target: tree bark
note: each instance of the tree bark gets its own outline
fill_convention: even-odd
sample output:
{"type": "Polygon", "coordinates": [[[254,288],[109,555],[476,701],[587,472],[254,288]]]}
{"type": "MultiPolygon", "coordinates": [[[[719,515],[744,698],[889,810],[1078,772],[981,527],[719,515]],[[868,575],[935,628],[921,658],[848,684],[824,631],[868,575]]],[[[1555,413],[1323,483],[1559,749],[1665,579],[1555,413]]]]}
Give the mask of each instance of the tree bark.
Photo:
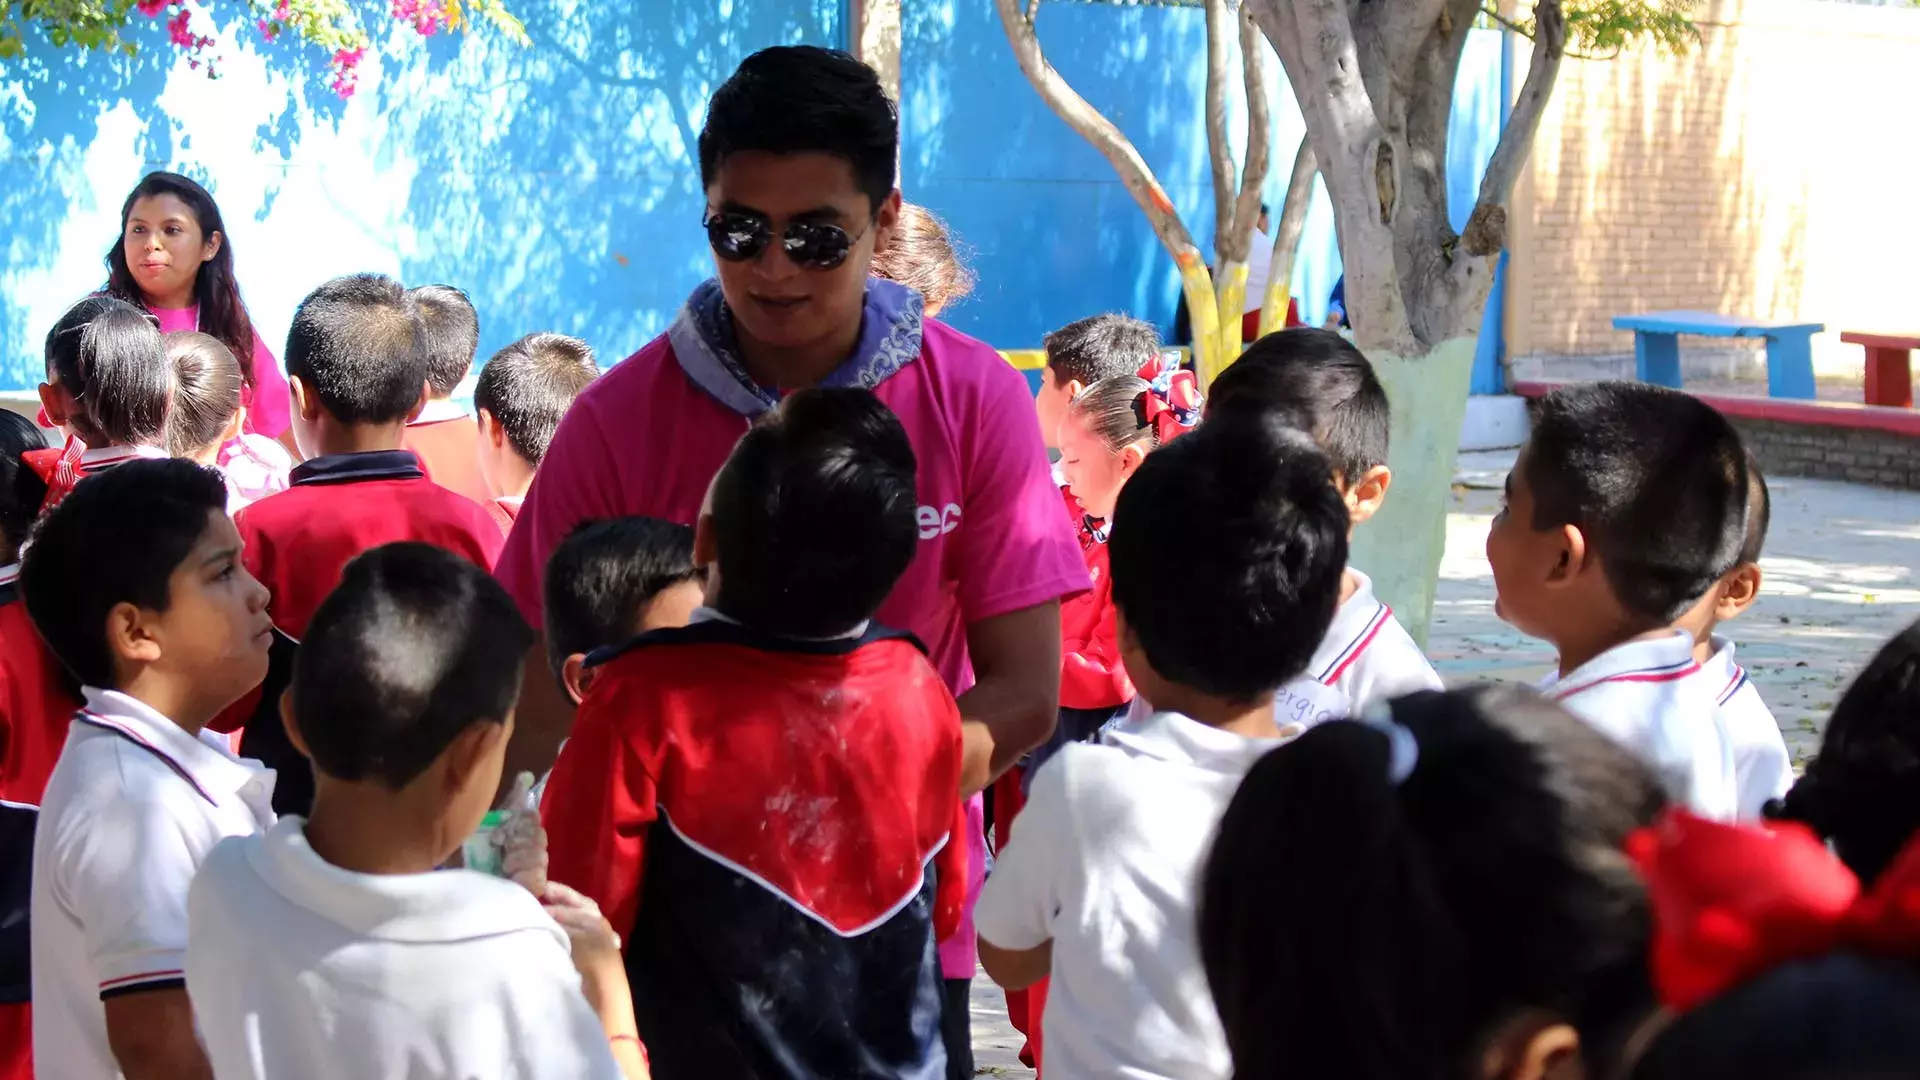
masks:
{"type": "Polygon", "coordinates": [[[1224,365],[1213,355],[1219,338],[1218,299],[1205,261],[1166,193],[1140,154],[1120,129],[1076,92],[1045,58],[1033,22],[1018,0],[993,0],[1020,69],[1049,108],[1106,158],[1146,217],[1177,266],[1192,325],[1196,365],[1204,372],[1224,365]]]}
{"type": "Polygon", "coordinates": [[[1260,329],[1262,335],[1282,329],[1291,299],[1291,277],[1304,232],[1304,226],[1318,169],[1310,138],[1303,136],[1296,155],[1275,233],[1269,280],[1262,306],[1260,329]]]}
{"type": "Polygon", "coordinates": [[[901,91],[901,73],[900,62],[902,31],[900,0],[854,0],[855,32],[853,36],[860,59],[876,71],[889,97],[898,103],[901,91]]]}
{"type": "Polygon", "coordinates": [[[1227,96],[1229,39],[1231,14],[1226,0],[1206,0],[1204,10],[1207,50],[1204,112],[1210,170],[1213,188],[1215,216],[1214,262],[1217,268],[1236,256],[1244,262],[1246,252],[1235,247],[1233,163],[1227,128],[1227,96]]]}

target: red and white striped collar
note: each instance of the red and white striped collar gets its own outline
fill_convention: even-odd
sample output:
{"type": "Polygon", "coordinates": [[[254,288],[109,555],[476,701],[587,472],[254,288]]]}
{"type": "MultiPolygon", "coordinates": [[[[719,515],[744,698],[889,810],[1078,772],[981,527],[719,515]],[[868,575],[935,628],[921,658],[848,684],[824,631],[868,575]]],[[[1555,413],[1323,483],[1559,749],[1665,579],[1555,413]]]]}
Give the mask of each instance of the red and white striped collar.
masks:
{"type": "Polygon", "coordinates": [[[423,406],[419,415],[409,422],[409,426],[418,426],[465,418],[468,414],[458,403],[449,398],[431,399],[423,406]]]}
{"type": "Polygon", "coordinates": [[[20,572],[20,563],[14,562],[0,567],[0,587],[11,586],[17,583],[20,572]]]}
{"type": "Polygon", "coordinates": [[[121,692],[85,686],[85,704],[74,720],[124,738],[156,756],[210,804],[218,805],[237,796],[248,783],[263,777],[270,781],[273,772],[237,758],[225,745],[225,738],[209,733],[193,736],[147,704],[121,692]]]}
{"type": "Polygon", "coordinates": [[[1563,677],[1549,676],[1539,687],[1549,696],[1561,701],[1604,684],[1623,683],[1662,683],[1676,681],[1698,673],[1701,667],[1693,658],[1694,639],[1688,632],[1675,630],[1659,637],[1627,642],[1604,652],[1563,677]]]}
{"type": "Polygon", "coordinates": [[[1338,605],[1328,630],[1310,663],[1308,672],[1323,685],[1332,686],[1356,662],[1377,637],[1381,629],[1393,615],[1389,607],[1377,599],[1370,579],[1363,573],[1350,567],[1345,572],[1355,580],[1355,591],[1338,605]]]}

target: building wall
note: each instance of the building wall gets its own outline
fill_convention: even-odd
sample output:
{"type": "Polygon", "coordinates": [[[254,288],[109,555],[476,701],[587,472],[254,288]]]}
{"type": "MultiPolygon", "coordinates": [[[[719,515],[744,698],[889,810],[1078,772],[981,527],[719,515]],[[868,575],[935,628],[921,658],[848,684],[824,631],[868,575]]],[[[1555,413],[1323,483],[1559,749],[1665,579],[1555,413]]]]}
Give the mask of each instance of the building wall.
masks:
{"type": "MultiPolygon", "coordinates": [[[[1568,61],[1517,193],[1507,330],[1509,358],[1551,377],[1554,358],[1624,356],[1632,352],[1632,335],[1610,329],[1614,314],[1685,307],[1828,325],[1815,340],[1816,369],[1827,374],[1858,374],[1861,350],[1838,342],[1840,330],[1920,328],[1914,285],[1920,218],[1912,209],[1912,179],[1920,168],[1920,149],[1903,118],[1920,93],[1920,11],[1807,0],[1715,0],[1705,7],[1699,46],[1679,57],[1642,47],[1611,61],[1568,61]]],[[[1754,349],[1690,339],[1700,353],[1759,363],[1754,349]]]]}

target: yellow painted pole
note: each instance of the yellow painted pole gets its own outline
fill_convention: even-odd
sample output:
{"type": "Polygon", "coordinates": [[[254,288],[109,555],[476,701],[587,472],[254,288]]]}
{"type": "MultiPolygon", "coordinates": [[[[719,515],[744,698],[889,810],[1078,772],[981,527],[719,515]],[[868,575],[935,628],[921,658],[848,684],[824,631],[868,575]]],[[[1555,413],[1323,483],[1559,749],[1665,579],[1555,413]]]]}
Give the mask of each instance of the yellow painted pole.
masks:
{"type": "Polygon", "coordinates": [[[1242,336],[1246,286],[1250,269],[1245,262],[1229,262],[1223,268],[1224,281],[1218,282],[1216,332],[1215,345],[1200,379],[1204,389],[1242,352],[1242,336]]]}
{"type": "Polygon", "coordinates": [[[1263,299],[1258,333],[1262,337],[1285,328],[1288,309],[1291,301],[1290,290],[1290,275],[1282,276],[1276,272],[1270,279],[1263,299]]]}
{"type": "Polygon", "coordinates": [[[1193,253],[1185,253],[1184,258],[1177,259],[1185,297],[1189,311],[1197,371],[1203,388],[1210,383],[1211,379],[1225,364],[1213,359],[1218,347],[1219,323],[1217,300],[1210,274],[1204,264],[1193,253]]]}

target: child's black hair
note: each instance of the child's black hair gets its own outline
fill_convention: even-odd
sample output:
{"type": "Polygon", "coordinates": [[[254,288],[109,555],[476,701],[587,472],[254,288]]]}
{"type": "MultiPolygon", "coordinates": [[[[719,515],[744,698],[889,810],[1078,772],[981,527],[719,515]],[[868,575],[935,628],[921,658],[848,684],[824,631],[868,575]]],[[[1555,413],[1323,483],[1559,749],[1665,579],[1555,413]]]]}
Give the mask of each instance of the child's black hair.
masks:
{"type": "Polygon", "coordinates": [[[1261,337],[1219,375],[1209,392],[1206,414],[1210,417],[1244,409],[1272,414],[1309,433],[1329,458],[1335,471],[1348,483],[1356,482],[1368,470],[1388,463],[1391,408],[1386,394],[1367,358],[1344,336],[1321,328],[1297,327],[1261,337]]]}
{"type": "Polygon", "coordinates": [[[558,680],[568,656],[623,643],[634,635],[636,623],[644,608],[662,591],[681,582],[699,580],[701,574],[693,559],[693,529],[642,515],[581,523],[555,548],[545,568],[543,590],[546,646],[551,669],[558,680]]]}
{"type": "Polygon", "coordinates": [[[76,435],[89,446],[157,445],[162,442],[172,379],[156,321],[141,308],[106,295],[92,295],[71,306],[48,332],[44,348],[47,374],[74,398],[78,408],[67,420],[76,435]]]}
{"type": "Polygon", "coordinates": [[[1347,553],[1348,511],[1329,481],[1327,460],[1303,436],[1256,417],[1198,428],[1150,454],[1119,493],[1109,544],[1113,600],[1157,676],[1208,694],[1244,702],[1271,691],[1305,670],[1336,610],[1347,553]]]}
{"type": "Polygon", "coordinates": [[[402,284],[390,278],[372,273],[335,278],[310,293],[297,309],[289,333],[285,361],[286,375],[301,379],[328,413],[343,424],[386,424],[405,419],[420,401],[428,367],[426,340],[412,302],[402,284]]]}
{"type": "Polygon", "coordinates": [[[372,549],[349,562],[338,585],[316,611],[294,661],[291,689],[293,715],[317,772],[338,780],[374,783],[398,791],[422,774],[461,732],[476,722],[506,722],[519,696],[523,657],[535,637],[507,593],[487,572],[459,556],[425,543],[401,542],[372,549]]]}
{"type": "Polygon", "coordinates": [[[1652,1041],[1631,1072],[1631,1080],[1695,1080],[1699,1078],[1740,1077],[1755,1080],[1897,1080],[1920,1075],[1920,972],[1908,961],[1837,953],[1780,967],[1674,1019],[1652,1041]]]}
{"type": "Polygon", "coordinates": [[[716,607],[726,615],[768,633],[800,638],[822,638],[840,635],[872,616],[910,563],[918,543],[914,452],[900,421],[871,392],[855,389],[810,389],[793,393],[744,434],[714,482],[712,509],[719,579],[716,607]]]}
{"type": "Polygon", "coordinates": [[[1835,853],[1869,887],[1920,828],[1920,621],[1888,640],[1843,694],[1826,724],[1819,750],[1776,812],[1779,818],[1802,822],[1830,844],[1835,853]]]}
{"type": "Polygon", "coordinates": [[[1650,620],[1670,621],[1738,564],[1747,533],[1748,490],[1747,455],[1738,433],[1718,411],[1686,393],[1642,383],[1602,382],[1560,388],[1537,401],[1530,436],[1520,460],[1533,501],[1532,530],[1547,530],[1572,523],[1584,532],[1589,551],[1597,555],[1616,598],[1627,610],[1650,620]]]}
{"type": "Polygon", "coordinates": [[[17,560],[20,547],[26,540],[45,492],[35,473],[23,464],[23,455],[29,451],[45,449],[47,445],[41,429],[27,417],[9,410],[0,410],[0,562],[10,563],[17,560]]]}
{"type": "Polygon", "coordinates": [[[1390,721],[1325,723],[1266,755],[1249,771],[1221,822],[1203,874],[1198,929],[1199,948],[1239,1077],[1340,1077],[1355,1080],[1449,1080],[1466,1075],[1483,1039],[1514,1011],[1537,1008],[1578,1028],[1590,1066],[1654,1007],[1645,967],[1652,923],[1644,887],[1622,848],[1629,833],[1653,821],[1665,803],[1659,783],[1638,761],[1562,709],[1525,688],[1486,686],[1450,692],[1424,691],[1393,702],[1390,721]]]}
{"type": "Polygon", "coordinates": [[[1047,334],[1043,340],[1049,376],[1057,387],[1076,380],[1086,387],[1119,376],[1136,376],[1161,353],[1161,342],[1157,329],[1144,321],[1123,314],[1103,314],[1079,320],[1047,334]]]}
{"type": "Polygon", "coordinates": [[[225,515],[228,489],[220,472],[183,459],[147,459],[131,461],[86,477],[38,524],[22,561],[20,588],[30,617],[56,659],[84,685],[115,689],[114,657],[106,636],[107,613],[123,602],[160,613],[169,609],[171,577],[208,530],[212,514],[225,515]]]}
{"type": "Polygon", "coordinates": [[[1739,564],[1757,564],[1760,560],[1770,525],[1771,512],[1770,491],[1758,461],[1749,449],[1746,457],[1749,483],[1744,538],[1739,558],[1739,564]]]}
{"type": "Polygon", "coordinates": [[[426,381],[435,397],[449,397],[466,376],[474,361],[479,339],[479,325],[477,313],[466,293],[451,285],[435,284],[412,288],[407,292],[419,321],[427,359],[426,381]]]}
{"type": "Polygon", "coordinates": [[[522,459],[536,466],[542,461],[561,420],[574,400],[599,374],[592,349],[585,342],[558,333],[531,333],[499,351],[483,367],[476,382],[473,401],[476,409],[484,409],[502,425],[509,443],[522,459]]]}
{"type": "Polygon", "coordinates": [[[753,54],[712,94],[697,145],[703,187],[712,185],[725,158],[740,151],[761,151],[777,154],[822,153],[846,160],[875,214],[894,189],[899,136],[897,111],[873,69],[846,52],[804,45],[770,47],[753,54]]]}

